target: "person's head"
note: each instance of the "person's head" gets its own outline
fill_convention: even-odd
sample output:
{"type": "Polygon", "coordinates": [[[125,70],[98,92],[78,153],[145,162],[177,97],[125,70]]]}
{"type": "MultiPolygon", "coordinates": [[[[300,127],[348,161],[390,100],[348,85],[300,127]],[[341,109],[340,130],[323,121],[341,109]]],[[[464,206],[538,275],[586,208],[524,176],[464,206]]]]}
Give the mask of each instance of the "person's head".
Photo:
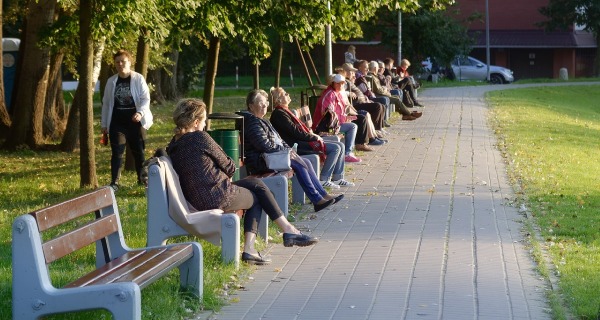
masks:
{"type": "Polygon", "coordinates": [[[330,75],[331,79],[331,86],[337,91],[341,91],[342,88],[345,84],[345,78],[343,75],[339,74],[332,74],[334,75],[330,75]]]}
{"type": "Polygon", "coordinates": [[[128,76],[131,70],[131,64],[133,63],[133,59],[132,54],[127,51],[122,49],[118,51],[113,55],[113,60],[118,73],[123,76],[128,76]]]}
{"type": "Polygon", "coordinates": [[[273,102],[275,106],[288,106],[291,101],[291,97],[290,96],[283,88],[279,87],[275,88],[271,88],[271,94],[273,98],[273,102]]]}
{"type": "Polygon", "coordinates": [[[405,59],[402,59],[401,62],[400,66],[404,69],[408,68],[411,64],[410,64],[409,60],[405,59]]]}
{"type": "Polygon", "coordinates": [[[356,50],[355,46],[351,45],[349,45],[348,50],[348,52],[355,53],[356,51],[356,50]]]}
{"type": "Polygon", "coordinates": [[[193,98],[187,98],[185,99],[181,99],[177,104],[173,113],[173,120],[176,126],[175,133],[178,134],[182,134],[187,132],[204,130],[206,123],[206,105],[201,99],[193,98]]]}
{"type": "Polygon", "coordinates": [[[385,65],[382,61],[378,61],[379,69],[378,67],[378,72],[379,74],[383,74],[385,70],[385,65]]]}
{"type": "Polygon", "coordinates": [[[268,94],[264,90],[256,89],[249,92],[247,96],[246,101],[247,108],[251,113],[260,118],[265,117],[263,116],[267,113],[267,109],[269,105],[268,98],[268,94]]]}
{"type": "Polygon", "coordinates": [[[361,60],[357,62],[357,66],[356,67],[362,74],[366,74],[368,71],[368,66],[369,62],[365,60],[361,60]]]}
{"type": "Polygon", "coordinates": [[[388,69],[391,69],[393,67],[394,63],[394,59],[393,59],[389,57],[387,58],[385,58],[383,62],[384,63],[384,67],[388,69]]]}
{"type": "Polygon", "coordinates": [[[377,73],[378,71],[379,65],[377,61],[370,61],[368,65],[369,71],[374,72],[372,73],[377,73]]]}
{"type": "Polygon", "coordinates": [[[354,75],[356,71],[359,71],[355,68],[354,68],[352,64],[348,63],[344,63],[341,68],[345,71],[344,72],[345,77],[351,79],[351,75],[354,75]]]}

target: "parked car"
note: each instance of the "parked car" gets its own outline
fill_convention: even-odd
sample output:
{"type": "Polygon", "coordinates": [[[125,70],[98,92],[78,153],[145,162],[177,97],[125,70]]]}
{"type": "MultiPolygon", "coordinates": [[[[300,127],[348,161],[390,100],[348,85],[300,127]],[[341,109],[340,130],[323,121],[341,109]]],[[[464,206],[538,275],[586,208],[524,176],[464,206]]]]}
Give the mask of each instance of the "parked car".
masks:
{"type": "MultiPolygon", "coordinates": [[[[452,70],[456,79],[460,81],[469,80],[486,81],[487,77],[487,69],[486,64],[470,56],[456,56],[451,63],[452,70]]],[[[513,71],[503,67],[492,65],[490,65],[490,83],[497,84],[509,83],[514,82],[513,71]]]]}

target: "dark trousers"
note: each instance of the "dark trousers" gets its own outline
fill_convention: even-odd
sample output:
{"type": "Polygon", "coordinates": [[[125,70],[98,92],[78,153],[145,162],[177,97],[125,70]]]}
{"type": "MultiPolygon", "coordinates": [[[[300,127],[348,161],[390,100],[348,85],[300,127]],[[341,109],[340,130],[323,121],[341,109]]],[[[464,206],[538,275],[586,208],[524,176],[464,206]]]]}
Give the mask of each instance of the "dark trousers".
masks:
{"type": "Polygon", "coordinates": [[[415,104],[417,103],[414,86],[413,86],[410,81],[407,77],[398,82],[398,87],[403,91],[406,96],[407,93],[409,97],[415,104]]]}
{"type": "Polygon", "coordinates": [[[364,110],[368,112],[371,116],[374,126],[376,130],[381,130],[384,126],[385,107],[381,104],[377,102],[370,103],[357,103],[353,105],[358,110],[364,110]]]}
{"type": "Polygon", "coordinates": [[[138,181],[140,182],[140,176],[145,156],[144,157],[145,143],[144,138],[145,134],[145,130],[139,122],[121,123],[114,121],[110,124],[109,137],[112,155],[111,156],[111,184],[117,184],[120,178],[121,168],[123,160],[123,156],[125,152],[126,144],[128,144],[133,155],[138,181]]]}
{"type": "Polygon", "coordinates": [[[355,145],[368,143],[367,122],[366,116],[360,114],[356,116],[357,120],[351,121],[357,125],[357,132],[355,140],[355,145]]]}
{"type": "Polygon", "coordinates": [[[233,195],[232,200],[229,206],[223,209],[224,211],[231,210],[238,210],[242,209],[246,211],[244,215],[244,232],[248,232],[257,233],[259,224],[262,216],[263,209],[272,221],[273,221],[284,215],[271,192],[261,179],[249,177],[232,182],[239,187],[237,193],[233,195]]]}

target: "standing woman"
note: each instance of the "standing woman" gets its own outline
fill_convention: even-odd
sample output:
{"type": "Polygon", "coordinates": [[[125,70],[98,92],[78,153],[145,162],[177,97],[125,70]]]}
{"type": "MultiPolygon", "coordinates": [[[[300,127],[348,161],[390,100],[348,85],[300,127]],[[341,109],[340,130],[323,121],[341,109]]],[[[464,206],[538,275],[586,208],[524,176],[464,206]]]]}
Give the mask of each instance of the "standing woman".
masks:
{"type": "Polygon", "coordinates": [[[118,73],[109,78],[106,84],[102,101],[101,129],[103,134],[108,134],[111,147],[111,187],[117,191],[126,144],[129,144],[134,160],[139,185],[143,183],[140,176],[144,159],[145,143],[145,132],[153,123],[153,116],[150,110],[150,95],[148,86],[143,76],[131,70],[132,56],[127,50],[120,50],[112,56],[118,73]]]}
{"type": "Polygon", "coordinates": [[[257,232],[263,209],[268,216],[283,232],[283,243],[285,247],[300,246],[308,246],[316,243],[319,239],[303,234],[287,220],[267,186],[259,178],[245,178],[234,182],[230,181],[236,169],[235,163],[211,137],[204,129],[206,124],[206,107],[203,101],[199,99],[182,99],[177,105],[173,114],[173,119],[176,126],[175,134],[167,148],[167,152],[179,177],[180,183],[185,199],[197,210],[206,210],[218,208],[225,211],[246,209],[244,217],[244,250],[242,256],[242,261],[252,264],[262,265],[270,263],[270,259],[263,257],[254,247],[257,232]]]}

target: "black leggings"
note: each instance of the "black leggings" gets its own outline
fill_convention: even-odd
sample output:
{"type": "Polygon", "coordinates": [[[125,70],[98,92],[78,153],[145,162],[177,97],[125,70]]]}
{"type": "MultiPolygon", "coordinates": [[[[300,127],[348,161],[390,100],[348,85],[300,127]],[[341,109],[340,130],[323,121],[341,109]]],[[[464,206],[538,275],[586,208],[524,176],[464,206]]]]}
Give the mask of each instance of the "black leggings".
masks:
{"type": "Polygon", "coordinates": [[[110,126],[109,133],[109,138],[112,152],[111,161],[111,183],[118,183],[120,176],[124,152],[125,152],[126,144],[129,144],[134,160],[138,181],[139,183],[141,177],[140,176],[145,156],[144,157],[145,143],[144,138],[145,134],[145,130],[139,122],[132,122],[124,124],[113,120],[110,126]]]}
{"type": "Polygon", "coordinates": [[[244,217],[244,232],[248,232],[257,233],[262,214],[263,209],[272,221],[273,221],[284,215],[270,190],[261,179],[249,177],[233,182],[233,184],[239,187],[237,192],[233,195],[231,203],[228,207],[223,209],[224,211],[231,210],[238,210],[242,209],[246,210],[244,217]]]}

